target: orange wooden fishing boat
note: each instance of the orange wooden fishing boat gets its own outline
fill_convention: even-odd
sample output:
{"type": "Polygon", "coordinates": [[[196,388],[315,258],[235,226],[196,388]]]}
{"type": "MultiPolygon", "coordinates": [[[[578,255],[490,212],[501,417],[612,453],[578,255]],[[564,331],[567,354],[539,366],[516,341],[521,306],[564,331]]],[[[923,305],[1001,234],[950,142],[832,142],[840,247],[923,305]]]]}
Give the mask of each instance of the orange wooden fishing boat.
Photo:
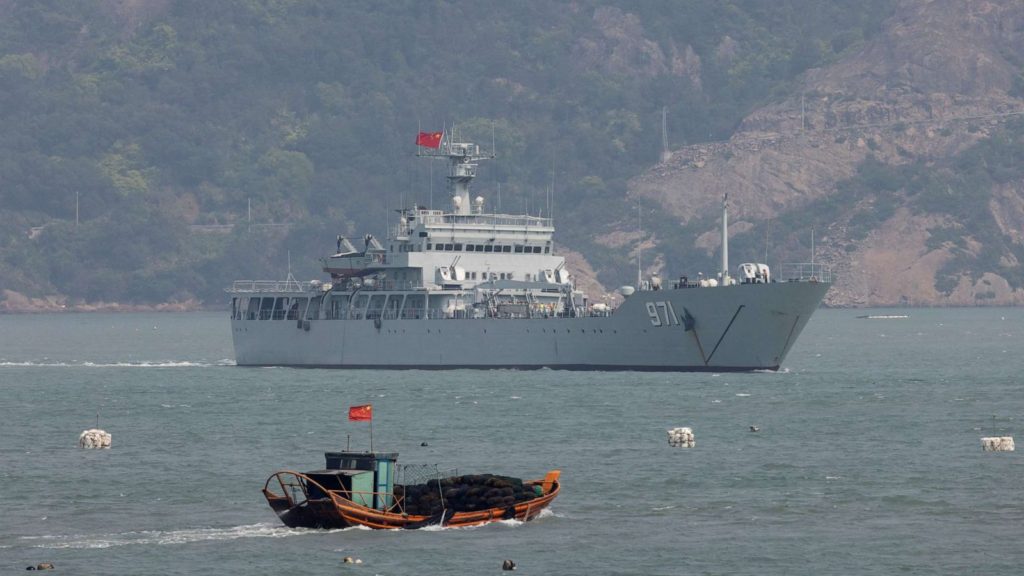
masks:
{"type": "Polygon", "coordinates": [[[422,483],[402,482],[400,468],[397,464],[397,453],[363,452],[327,452],[325,469],[308,472],[281,471],[269,476],[262,491],[269,504],[284,524],[290,527],[341,528],[359,525],[377,529],[411,529],[434,525],[458,527],[479,525],[507,519],[527,521],[539,515],[560,492],[559,470],[550,471],[543,479],[526,481],[494,475],[449,476],[437,475],[422,483]]]}

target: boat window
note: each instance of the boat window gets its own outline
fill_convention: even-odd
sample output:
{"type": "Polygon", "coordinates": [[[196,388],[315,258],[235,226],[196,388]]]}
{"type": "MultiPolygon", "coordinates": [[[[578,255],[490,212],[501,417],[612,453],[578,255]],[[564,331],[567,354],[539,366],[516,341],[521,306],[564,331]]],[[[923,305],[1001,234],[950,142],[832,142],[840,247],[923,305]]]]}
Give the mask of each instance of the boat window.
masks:
{"type": "Polygon", "coordinates": [[[484,250],[484,246],[482,245],[476,245],[476,251],[479,252],[485,251],[484,250]]]}
{"type": "Polygon", "coordinates": [[[411,319],[417,319],[422,318],[425,312],[425,297],[421,294],[407,295],[402,307],[401,316],[402,318],[411,319]]]}
{"type": "Polygon", "coordinates": [[[331,308],[330,319],[346,319],[348,310],[350,297],[347,295],[335,295],[331,301],[331,308]]]}
{"type": "Polygon", "coordinates": [[[523,248],[525,248],[521,245],[515,245],[515,253],[523,253],[523,248]]]}
{"type": "Polygon", "coordinates": [[[352,319],[362,319],[364,316],[365,309],[369,300],[368,294],[359,294],[353,302],[351,307],[349,317],[352,319]]]}
{"type": "Polygon", "coordinates": [[[457,251],[461,251],[463,246],[461,243],[457,243],[455,244],[454,245],[454,250],[457,251]]]}
{"type": "Polygon", "coordinates": [[[427,243],[426,249],[429,250],[431,250],[433,245],[431,244],[433,243],[427,243]]]}
{"type": "Polygon", "coordinates": [[[510,245],[506,245],[502,247],[502,252],[509,253],[511,252],[511,247],[510,245]]]}
{"type": "Polygon", "coordinates": [[[491,245],[486,245],[484,251],[485,252],[492,252],[494,247],[491,245]]]}
{"type": "Polygon", "coordinates": [[[475,247],[475,246],[471,244],[467,244],[466,247],[466,251],[470,252],[474,251],[475,247]]]}
{"type": "Polygon", "coordinates": [[[259,318],[261,320],[269,320],[271,317],[275,299],[271,297],[267,297],[260,299],[261,303],[260,305],[259,318]]]}
{"type": "Polygon", "coordinates": [[[370,300],[369,306],[366,312],[366,319],[373,319],[381,317],[387,295],[376,294],[372,296],[370,300]]]}
{"type": "Polygon", "coordinates": [[[454,245],[450,243],[448,243],[444,245],[444,250],[447,251],[453,251],[454,247],[454,245]]]}
{"type": "Polygon", "coordinates": [[[402,306],[402,301],[405,295],[397,294],[393,294],[388,296],[383,315],[385,319],[397,319],[399,316],[399,311],[402,306]]]}
{"type": "Polygon", "coordinates": [[[290,303],[290,299],[286,297],[279,297],[276,302],[273,314],[273,320],[281,320],[285,319],[285,315],[290,303]]]}
{"type": "Polygon", "coordinates": [[[261,299],[257,297],[258,298],[251,298],[249,301],[246,313],[246,320],[254,320],[258,318],[259,314],[260,307],[260,303],[261,299]]]}
{"type": "Polygon", "coordinates": [[[512,280],[514,277],[514,273],[510,272],[507,275],[507,279],[512,280]]]}
{"type": "Polygon", "coordinates": [[[550,252],[550,247],[547,247],[547,245],[544,249],[544,253],[546,254],[550,252]]]}
{"type": "Polygon", "coordinates": [[[541,253],[541,248],[540,246],[537,246],[533,247],[533,253],[537,253],[537,254],[541,253]]]}
{"type": "Polygon", "coordinates": [[[287,310],[287,320],[298,320],[306,308],[307,298],[294,298],[287,310]]]}

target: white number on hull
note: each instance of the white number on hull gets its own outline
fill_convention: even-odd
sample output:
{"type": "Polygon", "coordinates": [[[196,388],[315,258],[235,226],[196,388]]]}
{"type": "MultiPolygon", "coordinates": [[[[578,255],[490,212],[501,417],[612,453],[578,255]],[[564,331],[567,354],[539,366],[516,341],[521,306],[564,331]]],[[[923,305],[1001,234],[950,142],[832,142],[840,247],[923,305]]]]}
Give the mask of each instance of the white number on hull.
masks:
{"type": "Polygon", "coordinates": [[[669,301],[659,301],[655,302],[646,302],[646,308],[653,326],[658,327],[666,325],[680,325],[679,319],[675,312],[671,302],[669,301]]]}

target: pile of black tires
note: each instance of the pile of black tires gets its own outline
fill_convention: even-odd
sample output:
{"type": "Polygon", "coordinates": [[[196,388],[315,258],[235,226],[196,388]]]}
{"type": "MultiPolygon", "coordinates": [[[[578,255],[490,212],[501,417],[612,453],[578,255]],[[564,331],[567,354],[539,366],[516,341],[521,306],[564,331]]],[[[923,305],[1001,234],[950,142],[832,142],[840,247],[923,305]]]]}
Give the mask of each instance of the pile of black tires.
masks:
{"type": "Polygon", "coordinates": [[[394,490],[396,498],[404,498],[404,509],[407,514],[430,516],[439,514],[444,510],[451,512],[479,511],[494,508],[506,508],[538,497],[538,488],[524,485],[522,479],[487,474],[458,476],[439,480],[433,479],[424,484],[410,485],[396,485],[394,490]]]}

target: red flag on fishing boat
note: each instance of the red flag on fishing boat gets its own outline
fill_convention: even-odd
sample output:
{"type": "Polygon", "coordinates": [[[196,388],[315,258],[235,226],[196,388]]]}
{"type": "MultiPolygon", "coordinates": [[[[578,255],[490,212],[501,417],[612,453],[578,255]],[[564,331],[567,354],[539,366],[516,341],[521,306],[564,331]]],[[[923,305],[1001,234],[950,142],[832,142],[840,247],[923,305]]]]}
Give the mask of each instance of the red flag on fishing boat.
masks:
{"type": "Polygon", "coordinates": [[[353,406],[349,408],[348,417],[349,421],[372,421],[372,405],[368,404],[367,405],[353,406]]]}
{"type": "Polygon", "coordinates": [[[436,149],[440,148],[443,132],[419,132],[415,143],[419,146],[436,149]]]}

